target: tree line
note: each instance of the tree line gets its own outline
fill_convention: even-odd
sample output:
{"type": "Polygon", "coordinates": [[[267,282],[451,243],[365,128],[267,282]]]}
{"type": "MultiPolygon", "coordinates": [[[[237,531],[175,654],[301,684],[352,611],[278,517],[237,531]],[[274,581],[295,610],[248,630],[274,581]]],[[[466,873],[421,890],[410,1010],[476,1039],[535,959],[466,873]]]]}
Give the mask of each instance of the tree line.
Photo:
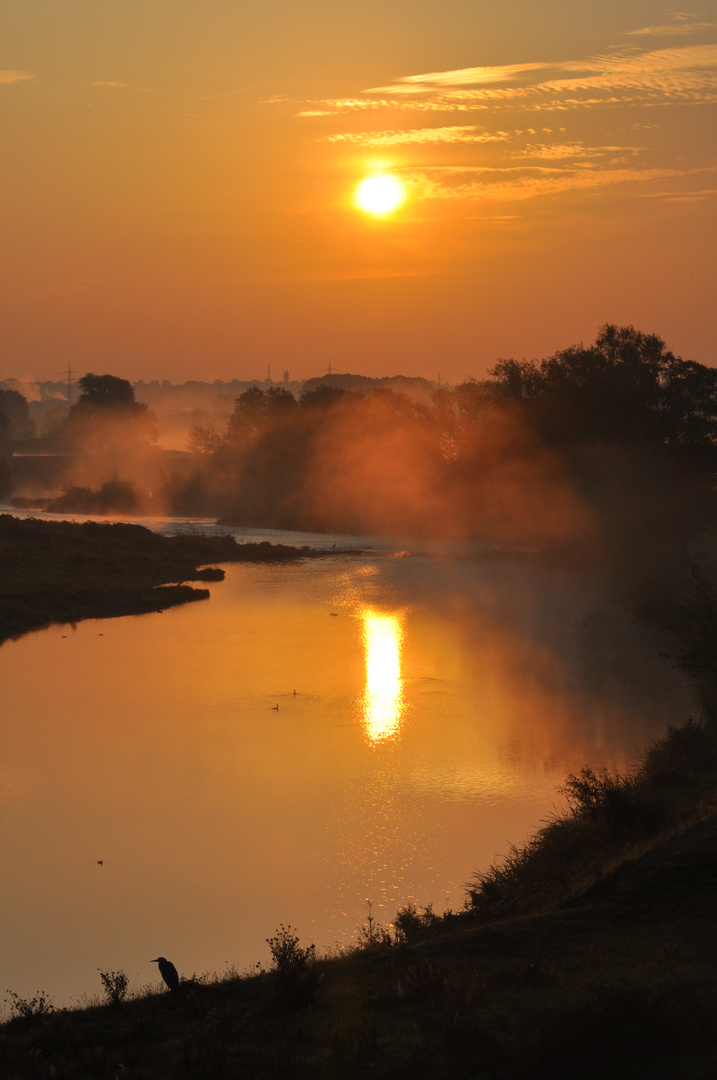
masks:
{"type": "MultiPolygon", "coordinates": [[[[225,430],[199,425],[189,439],[196,461],[189,474],[165,476],[160,507],[165,513],[211,515],[239,525],[353,533],[382,533],[450,539],[479,539],[559,550],[566,545],[598,552],[606,546],[634,550],[668,546],[684,554],[692,536],[715,523],[717,460],[717,370],[672,354],[660,337],[625,326],[605,325],[592,344],[571,346],[541,360],[500,359],[484,379],[437,389],[423,401],[385,387],[365,394],[321,383],[298,398],[283,387],[252,387],[240,394],[225,430]]],[[[80,381],[81,395],[65,423],[64,435],[86,454],[122,432],[123,447],[150,446],[157,433],[152,412],[135,400],[131,383],[113,376],[88,374],[80,381]]],[[[134,460],[124,448],[113,457],[134,460]]]]}
{"type": "Polygon", "coordinates": [[[297,399],[282,388],[251,388],[239,396],[225,432],[202,426],[192,431],[191,446],[204,460],[197,473],[206,507],[239,524],[354,532],[403,531],[409,534],[552,542],[618,533],[646,543],[657,532],[679,546],[715,519],[714,479],[717,472],[717,372],[713,368],[674,356],[659,337],[624,326],[605,325],[593,344],[572,346],[542,360],[499,360],[485,379],[437,389],[427,404],[388,389],[359,394],[323,385],[297,399]]]}

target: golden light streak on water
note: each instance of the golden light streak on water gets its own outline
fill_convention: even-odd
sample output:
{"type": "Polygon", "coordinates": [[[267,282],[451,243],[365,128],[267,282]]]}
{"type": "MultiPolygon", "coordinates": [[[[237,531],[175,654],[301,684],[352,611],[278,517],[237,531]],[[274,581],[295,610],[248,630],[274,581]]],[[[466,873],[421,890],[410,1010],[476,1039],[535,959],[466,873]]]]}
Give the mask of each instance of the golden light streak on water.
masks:
{"type": "Polygon", "coordinates": [[[401,654],[403,639],[403,628],[401,619],[396,615],[379,614],[369,609],[363,609],[361,613],[366,670],[366,685],[362,700],[364,727],[369,740],[373,745],[398,737],[405,707],[401,674],[401,654]]]}

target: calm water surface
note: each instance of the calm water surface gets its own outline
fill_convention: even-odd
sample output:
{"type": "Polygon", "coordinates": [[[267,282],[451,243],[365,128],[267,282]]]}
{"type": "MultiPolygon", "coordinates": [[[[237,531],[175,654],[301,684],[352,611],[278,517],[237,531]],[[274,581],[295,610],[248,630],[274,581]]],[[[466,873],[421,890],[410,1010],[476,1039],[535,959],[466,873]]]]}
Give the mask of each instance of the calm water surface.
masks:
{"type": "Polygon", "coordinates": [[[124,969],[137,985],[157,978],[150,958],[166,954],[185,975],[269,960],[266,938],[287,922],[320,947],[352,943],[371,899],[375,916],[388,923],[403,902],[460,907],[468,878],[522,839],[562,801],[556,789],[569,771],[588,765],[623,769],[632,765],[649,738],[695,711],[688,690],[658,653],[661,644],[600,596],[561,571],[545,572],[529,554],[468,558],[414,548],[407,554],[375,541],[367,554],[283,566],[229,565],[225,582],[211,585],[211,599],[159,614],[54,627],[0,647],[3,752],[0,763],[3,856],[1,984],[27,997],[42,988],[64,1005],[101,989],[97,968],[124,969]]]}

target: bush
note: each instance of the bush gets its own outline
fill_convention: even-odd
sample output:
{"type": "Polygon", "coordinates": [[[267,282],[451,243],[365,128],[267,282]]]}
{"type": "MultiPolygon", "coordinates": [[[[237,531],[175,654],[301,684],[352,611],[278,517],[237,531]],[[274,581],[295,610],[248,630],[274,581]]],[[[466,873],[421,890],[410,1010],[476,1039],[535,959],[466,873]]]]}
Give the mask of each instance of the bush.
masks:
{"type": "Polygon", "coordinates": [[[717,789],[717,723],[710,721],[690,721],[683,728],[671,728],[648,749],[638,769],[630,777],[585,768],[577,775],[569,775],[560,790],[569,807],[543,824],[521,847],[511,847],[503,862],[475,875],[468,887],[468,910],[481,918],[491,919],[545,910],[563,902],[596,885],[626,860],[644,852],[646,847],[712,812],[717,789]]]}
{"type": "Polygon", "coordinates": [[[299,938],[291,926],[285,927],[281,924],[274,937],[266,939],[269,945],[275,969],[281,972],[303,969],[315,963],[316,955],[316,948],[314,944],[307,947],[300,947],[299,938]]]}
{"type": "Polygon", "coordinates": [[[115,477],[102,484],[97,490],[87,487],[69,486],[62,495],[52,501],[48,506],[49,511],[61,513],[71,512],[85,514],[136,514],[141,512],[143,501],[142,495],[132,483],[115,477]]]}
{"type": "Polygon", "coordinates": [[[434,913],[431,905],[426,906],[421,913],[413,903],[400,908],[396,914],[394,928],[396,944],[410,944],[425,938],[430,932],[441,924],[441,918],[434,913]]]}
{"type": "Polygon", "coordinates": [[[291,1008],[309,1005],[314,1001],[320,980],[316,962],[316,948],[314,944],[303,948],[299,943],[299,938],[291,926],[285,927],[281,924],[274,937],[266,939],[271,951],[274,969],[278,975],[277,987],[279,999],[291,1008]]]}
{"type": "Polygon", "coordinates": [[[682,605],[681,616],[676,630],[681,650],[673,657],[676,666],[687,672],[692,678],[717,677],[717,593],[714,585],[696,566],[692,566],[694,589],[692,597],[682,605]]]}
{"type": "Polygon", "coordinates": [[[367,922],[359,928],[357,942],[358,948],[367,950],[391,947],[393,943],[390,931],[375,920],[372,913],[372,902],[367,899],[367,922]]]}
{"type": "Polygon", "coordinates": [[[129,976],[123,971],[103,971],[99,969],[100,971],[100,977],[104,988],[106,999],[108,1004],[115,1006],[119,1005],[125,998],[127,994],[129,985],[129,976]]]}
{"type": "Polygon", "coordinates": [[[646,829],[650,830],[658,823],[659,811],[644,782],[641,774],[631,777],[616,774],[612,776],[604,769],[597,773],[587,767],[577,776],[570,774],[563,785],[558,789],[565,797],[572,812],[601,823],[602,828],[618,833],[630,832],[639,834],[646,829]]]}
{"type": "Polygon", "coordinates": [[[42,1022],[51,1014],[56,1011],[49,996],[43,991],[38,991],[32,999],[24,999],[12,991],[8,990],[9,1000],[12,1018],[42,1022]]]}

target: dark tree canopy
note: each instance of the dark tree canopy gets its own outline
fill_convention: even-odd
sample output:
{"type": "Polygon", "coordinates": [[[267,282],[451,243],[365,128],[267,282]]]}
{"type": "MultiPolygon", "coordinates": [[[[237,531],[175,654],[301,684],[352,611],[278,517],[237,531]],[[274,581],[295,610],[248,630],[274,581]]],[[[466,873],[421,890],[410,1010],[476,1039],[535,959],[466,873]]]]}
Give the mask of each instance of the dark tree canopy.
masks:
{"type": "Polygon", "coordinates": [[[555,444],[597,441],[654,443],[712,453],[717,445],[717,370],[675,356],[658,336],[640,332],[629,326],[604,325],[593,346],[573,346],[541,361],[501,360],[491,372],[493,386],[504,399],[519,403],[544,438],[555,444]]]}
{"type": "Polygon", "coordinates": [[[134,390],[130,381],[110,375],[96,375],[92,373],[88,373],[79,380],[81,393],[77,406],[93,406],[98,408],[137,407],[134,390]]]}
{"type": "Polygon", "coordinates": [[[155,441],[157,437],[156,418],[144,403],[136,402],[133,385],[127,380],[111,375],[97,375],[89,372],[79,380],[81,391],[79,399],[70,409],[63,431],[73,439],[91,431],[107,431],[109,426],[120,424],[142,441],[155,441]]]}
{"type": "Polygon", "coordinates": [[[245,445],[254,439],[276,420],[287,414],[297,403],[291,392],[280,386],[270,388],[265,391],[257,386],[251,386],[236,399],[234,412],[230,418],[227,430],[227,443],[231,446],[245,445]]]}
{"type": "Polygon", "coordinates": [[[350,396],[358,397],[362,396],[359,392],[347,390],[338,386],[322,383],[312,389],[308,390],[301,395],[300,404],[305,408],[328,408],[350,396]]]}
{"type": "Polygon", "coordinates": [[[34,425],[30,419],[28,403],[25,397],[17,391],[10,389],[0,389],[0,410],[6,418],[5,432],[7,436],[12,439],[32,437],[35,433],[34,425]]]}
{"type": "Polygon", "coordinates": [[[0,389],[0,408],[11,422],[26,422],[29,418],[29,412],[28,403],[25,397],[17,391],[10,389],[0,389]]]}

